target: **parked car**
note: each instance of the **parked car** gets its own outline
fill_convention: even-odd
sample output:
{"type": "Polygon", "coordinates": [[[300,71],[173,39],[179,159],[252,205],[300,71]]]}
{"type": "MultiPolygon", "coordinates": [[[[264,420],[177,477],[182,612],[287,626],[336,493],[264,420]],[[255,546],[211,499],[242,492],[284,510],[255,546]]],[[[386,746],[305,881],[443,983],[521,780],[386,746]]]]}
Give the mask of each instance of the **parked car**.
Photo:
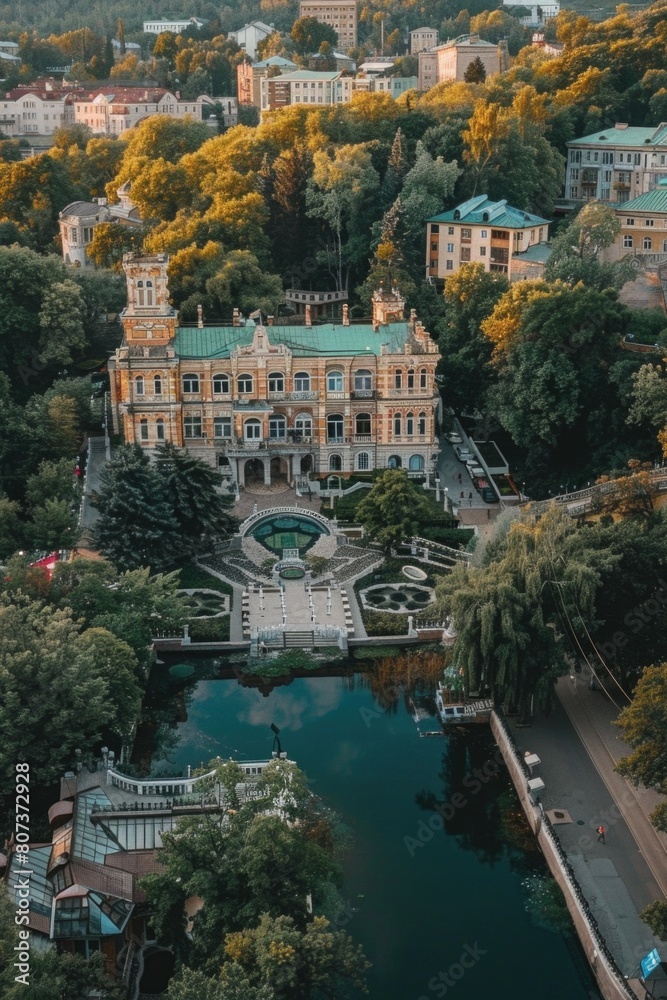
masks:
{"type": "Polygon", "coordinates": [[[472,454],[468,448],[461,445],[457,445],[454,447],[454,451],[457,457],[460,461],[465,463],[473,459],[472,454]]]}
{"type": "Polygon", "coordinates": [[[462,443],[462,438],[458,433],[454,432],[449,432],[444,435],[446,441],[453,445],[462,443]]]}
{"type": "Polygon", "coordinates": [[[486,479],[481,478],[475,482],[475,486],[484,502],[489,503],[495,503],[499,502],[496,494],[494,490],[486,479]]]}
{"type": "Polygon", "coordinates": [[[467,464],[467,470],[471,478],[474,482],[479,479],[483,479],[486,475],[485,471],[481,466],[477,465],[471,465],[467,464]]]}

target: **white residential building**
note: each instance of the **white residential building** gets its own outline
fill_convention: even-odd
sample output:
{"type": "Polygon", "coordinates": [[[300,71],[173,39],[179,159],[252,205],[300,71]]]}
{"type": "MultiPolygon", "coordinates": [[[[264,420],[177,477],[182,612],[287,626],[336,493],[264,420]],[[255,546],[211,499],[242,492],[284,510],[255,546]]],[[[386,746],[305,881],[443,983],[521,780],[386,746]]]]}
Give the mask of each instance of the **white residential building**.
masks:
{"type": "Polygon", "coordinates": [[[105,198],[100,198],[93,202],[78,201],[69,204],[59,214],[59,226],[61,238],[63,260],[66,264],[81,268],[91,266],[86,250],[93,237],[95,228],[101,223],[113,222],[126,227],[135,228],[139,227],[142,221],[137,208],[130,196],[130,182],[126,182],[118,190],[118,203],[109,206],[105,198]]]}
{"type": "Polygon", "coordinates": [[[197,17],[191,17],[178,20],[172,20],[160,19],[143,22],[143,29],[144,33],[157,34],[168,32],[178,34],[192,27],[201,29],[207,21],[197,17]]]}
{"type": "Polygon", "coordinates": [[[618,124],[594,134],[575,139],[567,143],[568,152],[565,191],[565,201],[571,203],[600,200],[614,204],[626,202],[655,189],[667,175],[667,123],[661,123],[655,127],[630,126],[624,123],[618,124]]]}
{"type": "Polygon", "coordinates": [[[438,33],[437,29],[426,27],[421,27],[410,32],[410,54],[415,55],[433,48],[438,45],[438,33]]]}
{"type": "Polygon", "coordinates": [[[438,53],[436,49],[420,52],[418,56],[419,67],[418,72],[418,89],[421,91],[427,91],[438,82],[438,53]]]}
{"type": "Polygon", "coordinates": [[[273,33],[274,28],[273,25],[268,25],[260,21],[253,21],[242,28],[228,33],[228,38],[236,41],[240,48],[244,50],[249,57],[254,60],[257,54],[257,47],[258,43],[273,33]]]}
{"type": "Polygon", "coordinates": [[[43,83],[38,81],[35,85],[17,88],[8,92],[4,99],[0,99],[0,130],[6,137],[15,137],[35,135],[43,136],[52,134],[56,129],[74,122],[73,101],[72,92],[57,90],[47,90],[43,83]]]}
{"type": "Polygon", "coordinates": [[[94,133],[110,136],[119,135],[153,115],[161,114],[176,118],[190,117],[202,121],[202,104],[215,102],[205,94],[194,100],[181,100],[171,92],[161,88],[124,87],[120,86],[103,90],[97,88],[74,98],[74,121],[88,125],[94,133]]]}

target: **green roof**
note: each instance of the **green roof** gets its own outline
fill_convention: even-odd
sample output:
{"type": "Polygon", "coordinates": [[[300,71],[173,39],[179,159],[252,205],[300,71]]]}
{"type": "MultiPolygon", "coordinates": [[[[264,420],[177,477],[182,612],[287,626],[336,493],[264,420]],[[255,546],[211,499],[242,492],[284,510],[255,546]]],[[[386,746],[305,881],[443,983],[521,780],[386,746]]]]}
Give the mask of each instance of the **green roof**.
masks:
{"type": "MultiPolygon", "coordinates": [[[[328,323],[317,326],[275,326],[266,328],[267,338],[272,345],[283,344],[297,357],[331,357],[381,354],[382,345],[386,345],[389,353],[403,353],[403,348],[409,337],[409,324],[405,321],[382,325],[376,333],[370,323],[345,325],[328,323]]],[[[255,328],[254,322],[246,320],[246,325],[239,327],[178,327],[173,345],[177,356],[184,359],[228,358],[233,349],[252,345],[255,328]]]]}
{"type": "Polygon", "coordinates": [[[432,223],[456,221],[468,225],[485,225],[497,228],[523,229],[532,225],[550,224],[548,220],[508,205],[505,200],[494,202],[490,201],[487,195],[483,194],[470,199],[451,210],[430,218],[426,221],[432,223]]]}
{"type": "Polygon", "coordinates": [[[660,145],[667,145],[667,126],[662,122],[658,127],[639,127],[631,126],[621,129],[611,127],[596,133],[569,141],[566,146],[572,146],[593,144],[598,142],[603,146],[607,144],[637,147],[641,147],[659,144],[660,145]]]}
{"type": "Polygon", "coordinates": [[[539,263],[546,263],[552,253],[552,249],[551,245],[544,242],[539,242],[520,252],[514,253],[512,256],[514,260],[521,261],[525,261],[539,263]]]}
{"type": "Polygon", "coordinates": [[[614,205],[618,212],[627,213],[636,211],[641,212],[667,213],[667,186],[660,186],[654,190],[640,195],[636,198],[618,205],[614,205]]]}
{"type": "Polygon", "coordinates": [[[341,75],[341,71],[322,71],[299,70],[292,72],[283,74],[276,78],[281,82],[285,81],[292,82],[296,81],[332,82],[338,79],[341,75]]]}

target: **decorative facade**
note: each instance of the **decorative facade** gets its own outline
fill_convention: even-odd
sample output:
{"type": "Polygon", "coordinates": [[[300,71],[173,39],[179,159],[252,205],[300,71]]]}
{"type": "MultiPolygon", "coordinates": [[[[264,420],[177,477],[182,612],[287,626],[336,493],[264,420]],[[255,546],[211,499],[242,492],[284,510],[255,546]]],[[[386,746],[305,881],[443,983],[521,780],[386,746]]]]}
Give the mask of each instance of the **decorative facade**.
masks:
{"type": "Polygon", "coordinates": [[[667,175],[667,124],[661,123],[655,127],[631,126],[624,123],[619,123],[600,132],[575,139],[567,143],[568,150],[565,189],[565,201],[574,205],[585,201],[600,200],[613,204],[627,202],[656,188],[667,175]]]}
{"type": "Polygon", "coordinates": [[[229,325],[205,325],[201,316],[197,324],[182,325],[169,301],[166,255],[142,256],[129,254],[124,259],[129,301],[122,314],[123,342],[109,363],[115,432],[149,450],[167,441],[190,451],[242,486],[250,480],[291,482],[309,474],[368,472],[376,468],[402,467],[417,475],[430,471],[438,451],[436,420],[440,397],[434,377],[439,356],[436,345],[413,312],[406,322],[403,300],[397,289],[373,293],[373,323],[350,323],[345,305],[342,321],[313,325],[308,307],[303,325],[264,325],[243,319],[236,311],[229,325]]]}

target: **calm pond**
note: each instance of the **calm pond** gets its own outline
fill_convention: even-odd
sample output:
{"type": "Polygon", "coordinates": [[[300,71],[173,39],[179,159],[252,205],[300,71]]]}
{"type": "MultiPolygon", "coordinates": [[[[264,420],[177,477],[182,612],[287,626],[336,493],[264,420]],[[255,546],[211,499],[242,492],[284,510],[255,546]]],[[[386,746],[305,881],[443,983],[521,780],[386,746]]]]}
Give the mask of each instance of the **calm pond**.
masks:
{"type": "Polygon", "coordinates": [[[179,742],[154,769],[195,767],[215,756],[254,759],[269,757],[273,744],[272,723],[279,727],[283,748],[309,776],[314,791],[325,799],[352,829],[355,843],[344,859],[347,919],[339,922],[364,949],[373,966],[369,975],[369,1000],[429,1000],[451,994],[458,1000],[489,997],[499,1000],[587,1000],[600,996],[576,938],[544,926],[547,922],[531,891],[545,870],[525,834],[516,797],[504,769],[497,769],[495,747],[487,726],[441,738],[418,738],[415,722],[401,700],[394,712],[384,712],[358,676],[298,679],[265,695],[234,680],[194,680],[186,696],[187,721],[179,723],[179,742]],[[438,975],[454,968],[449,987],[438,975]],[[444,829],[434,806],[438,803],[445,818],[444,829]],[[427,827],[432,818],[436,833],[427,827]]]}

